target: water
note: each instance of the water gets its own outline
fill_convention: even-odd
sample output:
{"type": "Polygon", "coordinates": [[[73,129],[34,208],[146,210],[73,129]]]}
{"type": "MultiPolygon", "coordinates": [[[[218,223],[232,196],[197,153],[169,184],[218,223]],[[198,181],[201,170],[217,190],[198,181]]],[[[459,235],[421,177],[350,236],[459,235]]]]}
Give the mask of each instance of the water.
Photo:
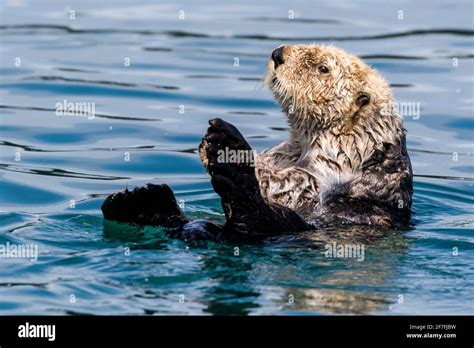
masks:
{"type": "Polygon", "coordinates": [[[10,314],[474,314],[473,157],[473,4],[469,1],[392,2],[383,6],[364,1],[336,2],[269,1],[199,2],[81,1],[67,7],[58,1],[4,1],[1,6],[0,131],[0,244],[38,244],[39,260],[0,259],[0,314],[10,314]],[[365,261],[325,258],[319,247],[293,239],[268,241],[261,245],[239,245],[240,256],[234,256],[236,245],[213,244],[197,247],[169,238],[153,227],[142,231],[120,227],[105,230],[99,207],[108,193],[149,182],[170,184],[184,204],[186,215],[223,220],[221,206],[195,151],[211,117],[219,116],[235,124],[259,152],[287,138],[285,119],[260,81],[270,52],[278,45],[311,42],[333,43],[360,56],[383,73],[391,83],[398,101],[421,103],[421,117],[406,117],[408,144],[415,175],[413,230],[381,237],[365,247],[365,261]],[[97,117],[55,116],[55,105],[64,101],[95,103],[97,117]],[[15,58],[21,58],[21,66],[15,67],[15,58]],[[177,18],[181,9],[186,19],[177,18]],[[128,151],[131,161],[123,160],[128,151]],[[74,9],[75,19],[68,18],[74,9]]]}

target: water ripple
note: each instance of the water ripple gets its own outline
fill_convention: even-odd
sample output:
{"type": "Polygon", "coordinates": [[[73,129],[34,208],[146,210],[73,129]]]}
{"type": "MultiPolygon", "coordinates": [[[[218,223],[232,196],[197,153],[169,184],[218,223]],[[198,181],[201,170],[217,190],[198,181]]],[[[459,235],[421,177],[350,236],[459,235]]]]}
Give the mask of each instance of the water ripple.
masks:
{"type": "Polygon", "coordinates": [[[328,36],[290,37],[274,36],[262,34],[243,34],[221,35],[201,33],[178,30],[151,30],[129,29],[93,29],[75,28],[63,25],[39,24],[22,24],[20,25],[1,25],[0,30],[6,30],[8,35],[12,33],[8,31],[18,31],[27,30],[26,34],[41,34],[41,30],[53,30],[62,31],[75,34],[122,34],[126,33],[144,35],[162,35],[177,38],[198,38],[221,39],[237,39],[260,40],[285,41],[351,41],[388,39],[415,36],[438,35],[473,36],[474,30],[458,28],[420,29],[409,30],[405,31],[381,34],[354,36],[328,36]]]}
{"type": "Polygon", "coordinates": [[[92,84],[107,85],[117,86],[122,87],[132,87],[136,88],[141,87],[150,87],[158,89],[171,90],[179,90],[180,88],[176,86],[172,86],[151,84],[147,84],[127,83],[114,81],[96,80],[91,80],[72,78],[68,78],[60,76],[35,76],[31,77],[27,77],[23,80],[34,80],[55,81],[59,81],[72,82],[92,84]]]}
{"type": "Polygon", "coordinates": [[[130,179],[129,177],[111,176],[96,174],[83,173],[71,171],[66,170],[58,168],[38,167],[27,166],[21,165],[15,165],[3,163],[0,163],[0,170],[30,174],[52,176],[62,177],[77,178],[97,180],[115,180],[130,179]]]}
{"type": "MultiPolygon", "coordinates": [[[[125,116],[113,115],[106,114],[96,113],[95,112],[94,117],[96,117],[108,119],[123,120],[138,121],[162,121],[159,119],[154,118],[154,119],[125,116]]],[[[57,109],[32,106],[5,105],[0,105],[0,109],[26,110],[38,111],[55,112],[57,111],[55,110],[57,109]]]]}

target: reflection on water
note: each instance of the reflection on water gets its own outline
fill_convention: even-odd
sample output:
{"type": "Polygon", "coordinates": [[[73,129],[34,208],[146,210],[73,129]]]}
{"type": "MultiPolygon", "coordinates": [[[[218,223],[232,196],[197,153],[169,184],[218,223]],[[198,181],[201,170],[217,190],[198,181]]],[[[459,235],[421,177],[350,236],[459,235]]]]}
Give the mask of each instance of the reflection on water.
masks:
{"type": "Polygon", "coordinates": [[[169,2],[125,1],[115,4],[85,0],[68,9],[56,1],[6,1],[1,3],[0,118],[0,244],[38,244],[39,261],[0,258],[0,311],[5,314],[405,314],[473,314],[474,258],[473,219],[473,53],[472,5],[471,1],[399,2],[375,6],[363,1],[348,2],[272,1],[221,3],[208,0],[199,4],[169,2]],[[362,57],[387,77],[399,102],[420,103],[421,117],[404,117],[415,175],[414,212],[411,231],[383,231],[365,227],[323,228],[314,232],[270,239],[258,245],[203,244],[190,245],[168,238],[163,230],[149,227],[142,229],[102,221],[100,206],[107,193],[150,182],[171,184],[189,216],[223,221],[222,209],[195,151],[211,117],[220,116],[235,124],[258,152],[275,145],[288,137],[286,121],[261,81],[268,55],[276,45],[305,42],[333,43],[362,57]],[[65,101],[95,103],[96,117],[56,116],[55,104],[65,101]],[[331,243],[364,245],[364,261],[353,258],[326,258],[325,249],[331,243]],[[76,19],[69,19],[70,10],[76,10],[76,19]],[[179,19],[179,11],[184,10],[185,19],[179,19]],[[71,294],[77,299],[75,303],[68,302],[71,294]]]}

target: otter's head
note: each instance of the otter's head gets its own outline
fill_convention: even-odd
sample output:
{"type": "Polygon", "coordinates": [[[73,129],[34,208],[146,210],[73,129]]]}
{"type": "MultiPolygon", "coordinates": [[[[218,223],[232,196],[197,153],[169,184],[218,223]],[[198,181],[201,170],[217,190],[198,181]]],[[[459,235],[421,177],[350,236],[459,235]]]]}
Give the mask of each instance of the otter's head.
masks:
{"type": "Polygon", "coordinates": [[[297,46],[281,46],[274,50],[268,63],[266,82],[287,115],[292,128],[304,129],[307,131],[337,127],[343,132],[348,131],[355,125],[377,115],[382,115],[384,110],[393,100],[389,86],[378,72],[372,69],[357,57],[335,47],[314,45],[299,45],[297,46]]]}

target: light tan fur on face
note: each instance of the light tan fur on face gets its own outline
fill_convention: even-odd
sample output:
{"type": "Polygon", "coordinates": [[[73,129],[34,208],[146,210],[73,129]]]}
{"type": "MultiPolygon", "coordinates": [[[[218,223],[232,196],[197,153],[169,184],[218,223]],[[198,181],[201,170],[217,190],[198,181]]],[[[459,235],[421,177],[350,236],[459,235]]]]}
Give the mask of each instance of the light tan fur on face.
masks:
{"type": "Polygon", "coordinates": [[[290,129],[290,136],[287,141],[265,152],[258,157],[256,171],[262,194],[269,202],[278,203],[294,209],[301,214],[310,214],[324,205],[324,197],[335,185],[357,180],[361,174],[361,164],[370,158],[376,149],[383,149],[383,143],[399,144],[403,133],[401,117],[391,110],[393,99],[389,86],[379,73],[372,69],[357,57],[333,46],[302,45],[300,46],[285,46],[283,53],[284,62],[275,69],[273,61],[269,59],[265,81],[288,118],[290,129]],[[369,103],[362,106],[358,104],[358,98],[364,95],[369,98],[369,103]],[[328,73],[322,74],[318,68],[323,65],[329,69],[328,73]]]}

